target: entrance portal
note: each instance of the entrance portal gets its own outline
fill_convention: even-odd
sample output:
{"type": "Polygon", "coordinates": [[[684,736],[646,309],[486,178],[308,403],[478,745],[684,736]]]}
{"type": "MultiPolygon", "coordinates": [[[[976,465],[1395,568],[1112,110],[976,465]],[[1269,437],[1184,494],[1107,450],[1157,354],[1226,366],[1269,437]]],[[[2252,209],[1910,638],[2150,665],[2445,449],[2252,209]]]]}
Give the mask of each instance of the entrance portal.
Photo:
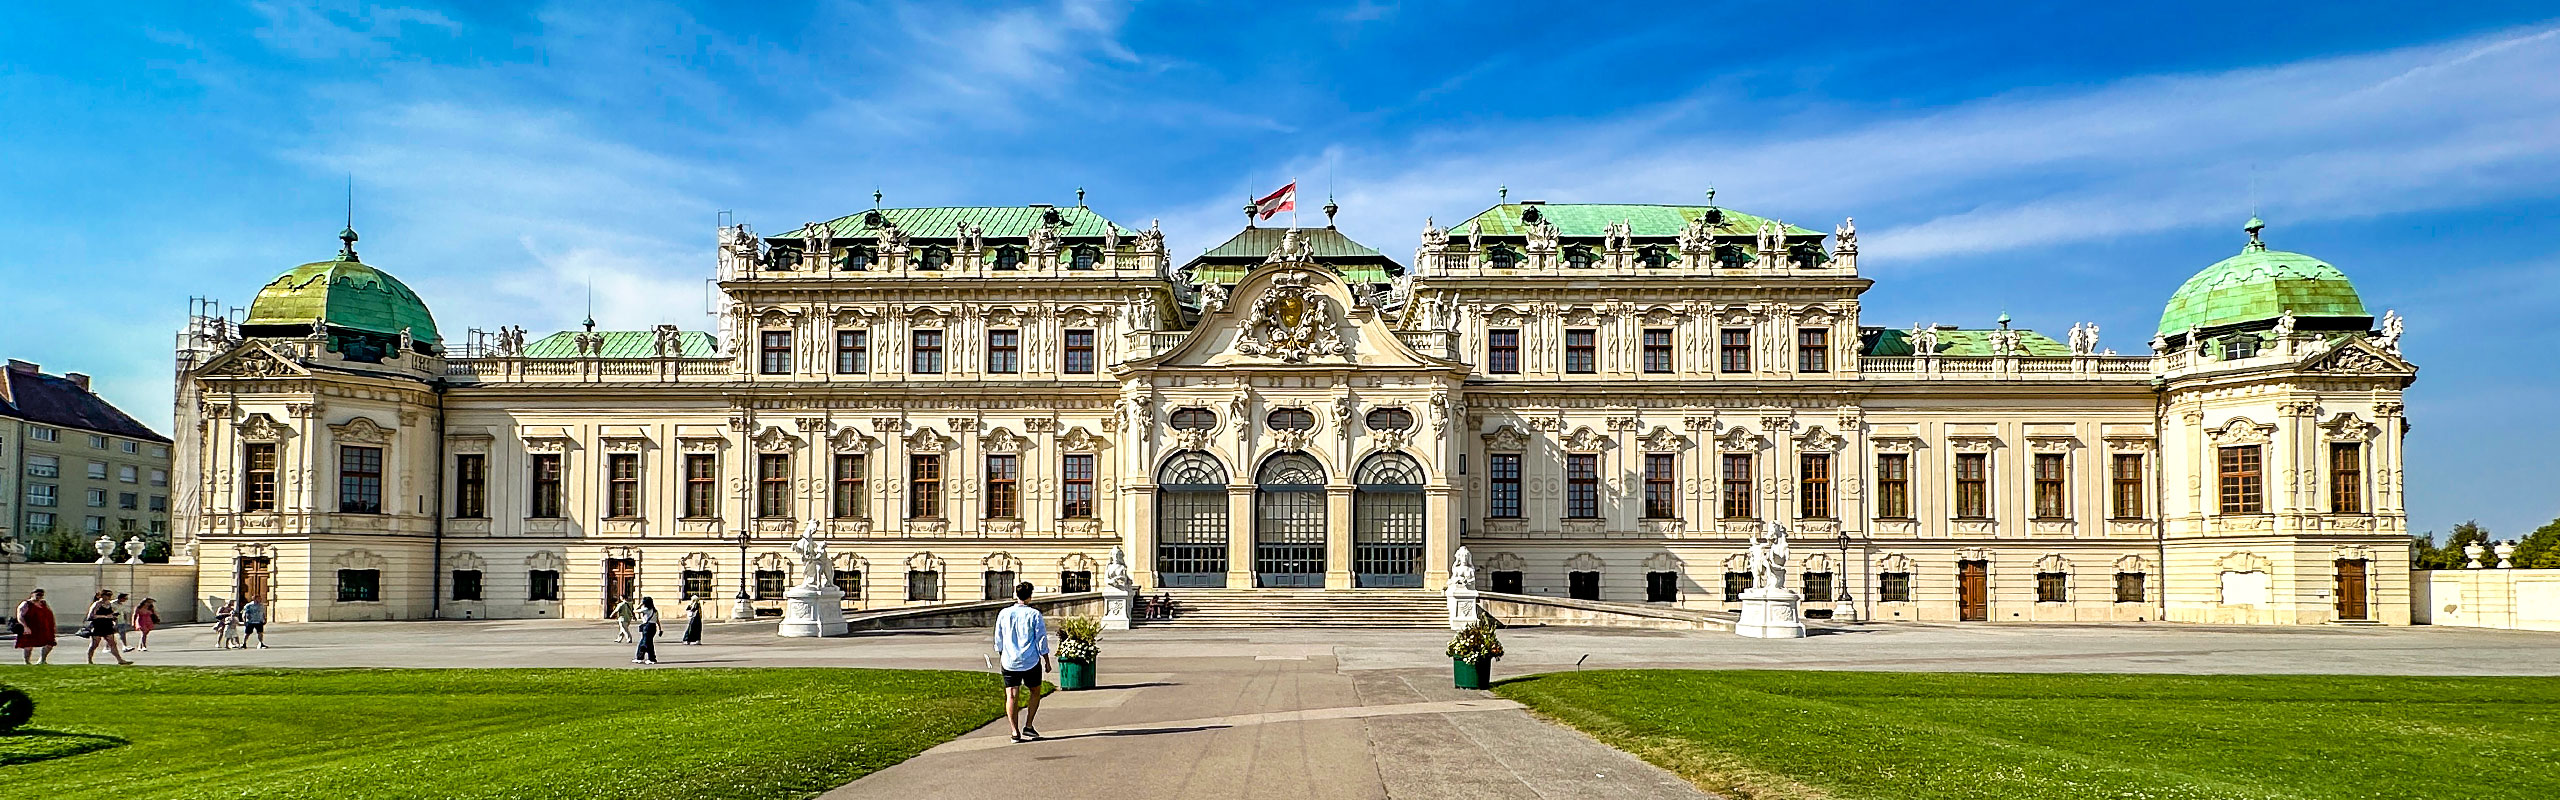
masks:
{"type": "Polygon", "coordinates": [[[2359,559],[2340,559],[2335,562],[2336,573],[2337,611],[2339,620],[2364,621],[2370,619],[2367,598],[2368,592],[2367,561],[2359,559]]]}
{"type": "Polygon", "coordinates": [[[608,616],[621,601],[633,597],[636,590],[636,559],[608,559],[605,563],[604,607],[608,616]]]}
{"type": "Polygon", "coordinates": [[[1327,519],[1324,468],[1312,457],[1300,451],[1274,455],[1257,474],[1255,549],[1257,585],[1268,588],[1323,588],[1326,562],[1327,519]]]}
{"type": "Polygon", "coordinates": [[[1159,471],[1157,497],[1157,540],[1155,558],[1156,580],[1160,586],[1176,588],[1224,588],[1229,564],[1230,525],[1227,472],[1214,456],[1198,451],[1185,451],[1172,456],[1159,471]]]}
{"type": "Polygon", "coordinates": [[[1367,588],[1419,588],[1423,585],[1422,566],[1425,543],[1425,507],[1422,492],[1422,471],[1412,457],[1393,452],[1374,455],[1362,464],[1356,477],[1354,548],[1355,586],[1367,588]]]}
{"type": "Polygon", "coordinates": [[[1988,621],[1987,561],[1960,561],[1959,566],[1959,621],[1988,621]]]}

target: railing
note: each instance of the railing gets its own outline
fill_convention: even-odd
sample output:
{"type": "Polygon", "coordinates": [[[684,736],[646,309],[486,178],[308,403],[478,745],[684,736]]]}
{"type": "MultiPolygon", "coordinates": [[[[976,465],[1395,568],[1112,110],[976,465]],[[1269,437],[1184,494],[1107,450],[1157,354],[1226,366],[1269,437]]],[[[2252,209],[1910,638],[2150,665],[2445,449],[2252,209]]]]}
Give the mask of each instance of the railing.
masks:
{"type": "Polygon", "coordinates": [[[1860,359],[1860,371],[1867,373],[1879,373],[1898,374],[1918,372],[1918,359],[1910,357],[1868,357],[1860,359]]]}
{"type": "Polygon", "coordinates": [[[2075,371],[2073,358],[2037,357],[2018,359],[2019,371],[2023,373],[2069,373],[2075,371]]]}
{"type": "Polygon", "coordinates": [[[540,381],[553,382],[701,379],[724,379],[731,376],[731,361],[724,358],[674,359],[652,358],[610,359],[590,358],[541,359],[489,356],[469,359],[448,359],[443,373],[451,377],[475,379],[480,382],[540,381]]]}
{"type": "Polygon", "coordinates": [[[1455,334],[1447,331],[1421,330],[1399,330],[1394,333],[1402,343],[1423,354],[1444,359],[1455,358],[1455,334]]]}
{"type": "Polygon", "coordinates": [[[2068,379],[2121,381],[2126,376],[2146,376],[2152,373],[2152,359],[2147,356],[2085,356],[1895,356],[1861,357],[1858,364],[1861,373],[1872,375],[1917,376],[1922,378],[1983,379],[2068,379]]]}

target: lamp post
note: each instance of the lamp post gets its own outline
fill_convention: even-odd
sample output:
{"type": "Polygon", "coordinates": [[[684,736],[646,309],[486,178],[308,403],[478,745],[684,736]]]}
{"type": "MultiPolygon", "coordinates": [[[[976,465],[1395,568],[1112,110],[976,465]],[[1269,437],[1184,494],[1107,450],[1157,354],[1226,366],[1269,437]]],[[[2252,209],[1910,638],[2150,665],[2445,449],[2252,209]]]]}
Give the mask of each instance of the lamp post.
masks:
{"type": "Polygon", "coordinates": [[[738,534],[739,557],[737,563],[740,571],[739,588],[736,595],[732,613],[732,621],[748,621],[753,619],[754,611],[749,590],[748,551],[751,541],[752,531],[743,527],[738,534]]]}
{"type": "Polygon", "coordinates": [[[1849,591],[1848,577],[1853,574],[1849,569],[1848,554],[1851,532],[1844,527],[1838,533],[1839,558],[1836,563],[1833,587],[1836,596],[1832,617],[1834,621],[1855,621],[1857,611],[1854,599],[1849,591]]]}

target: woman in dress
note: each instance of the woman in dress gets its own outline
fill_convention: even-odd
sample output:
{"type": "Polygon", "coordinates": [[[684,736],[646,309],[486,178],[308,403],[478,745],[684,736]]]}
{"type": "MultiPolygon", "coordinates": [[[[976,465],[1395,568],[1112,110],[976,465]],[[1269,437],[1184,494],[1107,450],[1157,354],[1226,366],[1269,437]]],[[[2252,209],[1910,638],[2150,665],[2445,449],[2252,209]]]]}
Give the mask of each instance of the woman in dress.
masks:
{"type": "Polygon", "coordinates": [[[140,633],[139,650],[149,651],[148,639],[151,632],[159,623],[155,599],[146,597],[140,603],[133,612],[135,629],[140,633]]]}
{"type": "Polygon", "coordinates": [[[117,611],[112,600],[114,591],[102,589],[98,591],[85,614],[84,633],[89,639],[88,662],[94,664],[95,652],[103,642],[119,665],[129,665],[133,662],[125,658],[116,640],[117,611]]]}
{"type": "Polygon", "coordinates": [[[680,643],[687,645],[697,645],[701,644],[702,624],[702,606],[699,598],[689,599],[686,605],[686,611],[687,625],[680,643]]]}
{"type": "Polygon", "coordinates": [[[31,591],[27,599],[17,606],[14,617],[20,629],[15,639],[15,647],[21,649],[26,663],[30,664],[49,663],[49,657],[57,642],[57,632],[54,614],[45,600],[45,592],[42,588],[31,591]]]}
{"type": "Polygon", "coordinates": [[[639,602],[639,609],[637,613],[638,629],[636,640],[637,644],[634,663],[655,665],[657,661],[654,646],[654,638],[658,631],[660,618],[652,597],[642,597],[639,602]]]}

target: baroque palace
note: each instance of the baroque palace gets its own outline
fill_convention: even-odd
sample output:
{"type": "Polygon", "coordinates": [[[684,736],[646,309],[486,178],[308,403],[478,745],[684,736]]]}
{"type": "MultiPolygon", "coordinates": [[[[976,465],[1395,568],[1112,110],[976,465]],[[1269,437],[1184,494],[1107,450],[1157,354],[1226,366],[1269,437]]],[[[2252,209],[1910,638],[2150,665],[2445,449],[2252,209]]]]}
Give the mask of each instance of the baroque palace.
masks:
{"type": "Polygon", "coordinates": [[[2059,340],[2027,329],[1864,325],[1854,224],[1828,234],[1714,206],[1501,203],[1447,229],[1427,223],[1409,264],[1324,228],[1247,227],[1219,247],[1174,265],[1159,229],[1120,226],[1079,205],[877,209],[767,237],[738,225],[719,229],[717,330],[486,332],[448,343],[420,296],[357,254],[351,229],[337,257],[297,267],[263,287],[243,320],[200,314],[179,337],[177,556],[199,566],[202,603],[260,595],[278,620],[600,617],[622,596],[699,597],[773,612],[796,571],[788,544],[810,524],[828,544],[848,610],[980,601],[1023,579],[1048,592],[1088,592],[1117,547],[1145,592],[1437,593],[1463,544],[1486,591],[1717,611],[1739,603],[1750,535],[1778,522],[1797,537],[1789,572],[1812,608],[1870,620],[2133,621],[2287,624],[2409,621],[2400,400],[2416,369],[2399,355],[2397,316],[2375,317],[2335,266],[2264,245],[2254,219],[2237,254],[2202,269],[2170,298],[2145,354],[2101,350],[2094,324],[2059,340]]]}

